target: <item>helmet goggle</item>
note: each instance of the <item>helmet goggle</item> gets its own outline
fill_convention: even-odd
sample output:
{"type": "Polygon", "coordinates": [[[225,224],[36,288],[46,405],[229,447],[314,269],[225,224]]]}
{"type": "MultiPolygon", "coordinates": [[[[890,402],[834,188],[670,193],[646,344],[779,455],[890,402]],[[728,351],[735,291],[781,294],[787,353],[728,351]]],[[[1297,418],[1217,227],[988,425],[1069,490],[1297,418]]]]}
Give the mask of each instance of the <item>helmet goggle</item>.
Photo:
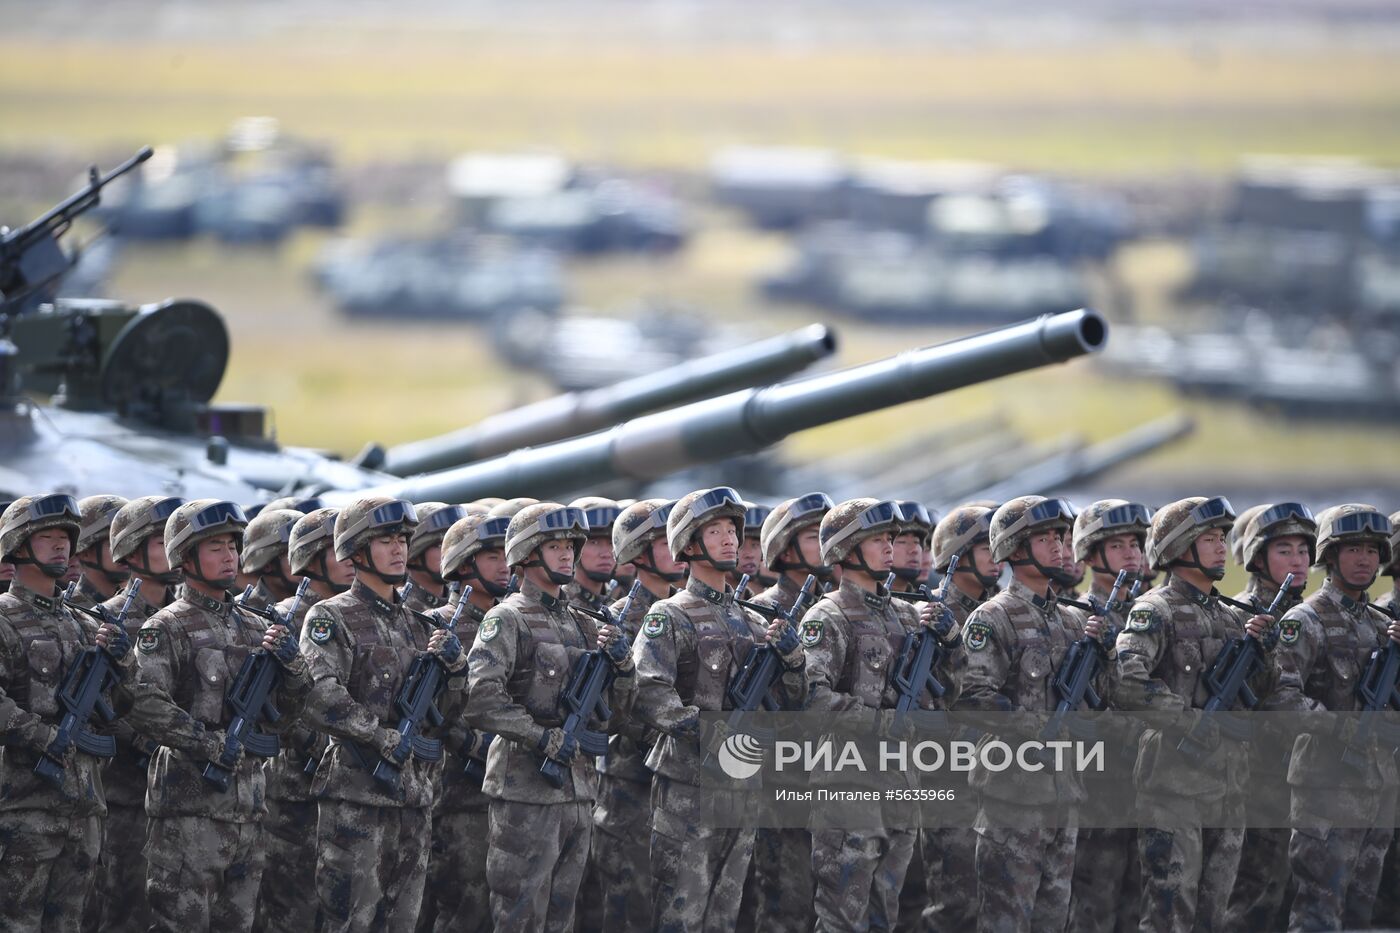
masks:
{"type": "Polygon", "coordinates": [[[743,504],[737,492],[731,487],[724,486],[711,489],[692,501],[688,508],[691,516],[697,520],[703,520],[705,516],[726,506],[737,505],[742,508],[743,504]]]}
{"type": "Polygon", "coordinates": [[[183,542],[196,535],[201,535],[223,526],[228,526],[228,532],[237,532],[247,525],[247,520],[242,509],[238,504],[227,501],[220,501],[205,507],[191,515],[187,527],[180,531],[173,540],[166,544],[167,549],[173,553],[178,553],[183,542]]]}
{"type": "Polygon", "coordinates": [[[459,505],[449,505],[433,512],[416,528],[416,532],[421,534],[441,531],[445,532],[453,524],[467,515],[466,510],[459,505]]]}
{"type": "Polygon", "coordinates": [[[862,532],[885,530],[894,530],[895,522],[903,517],[897,502],[885,500],[868,507],[862,511],[849,523],[824,544],[828,548],[833,548],[845,540],[862,532]]]}
{"type": "Polygon", "coordinates": [[[1086,523],[1081,533],[1086,536],[1102,531],[1110,531],[1117,528],[1145,530],[1150,527],[1151,515],[1146,506],[1139,503],[1132,503],[1111,508],[1102,513],[1096,518],[1086,523]]]}
{"type": "Polygon", "coordinates": [[[576,529],[587,534],[589,527],[584,510],[576,507],[559,507],[538,517],[529,527],[522,529],[521,538],[540,533],[559,532],[576,529]]]}
{"type": "Polygon", "coordinates": [[[1368,531],[1379,535],[1388,537],[1392,532],[1392,525],[1388,517],[1377,512],[1367,511],[1341,516],[1333,520],[1332,525],[1333,534],[1353,534],[1368,531]]]}
{"type": "Polygon", "coordinates": [[[1066,500],[1055,498],[1042,501],[1029,508],[1002,533],[1008,538],[1022,531],[1052,523],[1071,524],[1075,516],[1073,508],[1066,500]]]}
{"type": "Polygon", "coordinates": [[[1165,552],[1170,544],[1176,539],[1193,532],[1200,533],[1197,529],[1210,523],[1224,521],[1233,522],[1236,516],[1228,499],[1221,497],[1213,497],[1191,509],[1187,516],[1188,520],[1181,523],[1157,544],[1158,550],[1165,552]]]}
{"type": "Polygon", "coordinates": [[[790,523],[799,522],[804,518],[815,513],[824,514],[835,506],[828,494],[818,492],[805,495],[793,501],[788,510],[788,519],[790,523]]]}
{"type": "Polygon", "coordinates": [[[647,536],[664,532],[671,512],[676,504],[676,500],[672,500],[659,507],[637,526],[625,534],[622,540],[620,550],[625,551],[632,545],[647,536]]]}
{"type": "Polygon", "coordinates": [[[404,525],[417,525],[418,519],[413,504],[405,500],[395,500],[377,507],[365,515],[345,530],[345,538],[352,539],[367,530],[386,528],[404,525]]]}
{"type": "Polygon", "coordinates": [[[586,525],[589,530],[597,534],[604,534],[615,522],[622,510],[615,506],[596,506],[583,510],[586,525]]]}
{"type": "Polygon", "coordinates": [[[71,495],[53,494],[36,498],[29,503],[23,516],[16,516],[3,530],[7,532],[13,528],[44,519],[65,515],[69,516],[76,522],[81,522],[81,513],[76,501],[71,495]]]}

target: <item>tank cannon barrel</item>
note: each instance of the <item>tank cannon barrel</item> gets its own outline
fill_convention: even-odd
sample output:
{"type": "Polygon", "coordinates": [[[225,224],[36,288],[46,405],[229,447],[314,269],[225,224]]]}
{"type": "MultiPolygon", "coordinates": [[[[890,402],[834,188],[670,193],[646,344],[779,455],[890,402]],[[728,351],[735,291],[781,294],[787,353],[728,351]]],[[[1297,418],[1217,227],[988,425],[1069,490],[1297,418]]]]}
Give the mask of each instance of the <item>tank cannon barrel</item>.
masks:
{"type": "Polygon", "coordinates": [[[384,470],[400,476],[448,469],[523,448],[587,434],[657,410],[784,378],[833,353],[837,345],[835,332],[823,324],[814,325],[590,391],[566,393],[487,418],[474,426],[434,437],[397,445],[387,451],[384,470]]]}
{"type": "Polygon", "coordinates": [[[915,349],[871,363],[792,382],[739,391],[625,422],[602,432],[536,448],[518,450],[497,458],[372,488],[371,492],[421,501],[465,501],[486,496],[555,496],[596,486],[620,477],[649,481],[691,465],[764,449],[791,433],[1099,351],[1107,341],[1108,323],[1096,312],[1084,309],[1043,317],[937,345],[915,349]]]}

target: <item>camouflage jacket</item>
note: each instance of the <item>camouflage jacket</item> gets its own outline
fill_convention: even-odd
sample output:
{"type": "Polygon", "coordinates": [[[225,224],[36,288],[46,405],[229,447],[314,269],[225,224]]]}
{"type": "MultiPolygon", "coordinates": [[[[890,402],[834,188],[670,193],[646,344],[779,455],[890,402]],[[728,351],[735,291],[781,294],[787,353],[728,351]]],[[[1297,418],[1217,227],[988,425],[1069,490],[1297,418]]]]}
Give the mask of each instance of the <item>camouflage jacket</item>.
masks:
{"type": "Polygon", "coordinates": [[[608,604],[606,598],[610,588],[606,586],[601,594],[595,594],[575,581],[564,586],[562,590],[563,597],[570,603],[595,611],[599,611],[608,604]]]}
{"type": "MultiPolygon", "coordinates": [[[[646,754],[658,738],[657,733],[633,717],[629,717],[619,731],[609,737],[607,754],[598,760],[598,771],[613,778],[649,783],[653,774],[645,763],[646,754]]],[[[625,618],[617,620],[631,643],[637,640],[643,618],[661,598],[644,587],[639,588],[625,618]]],[[[615,617],[621,612],[626,599],[625,595],[609,608],[615,617]]]]}
{"type": "MultiPolygon", "coordinates": [[[[0,596],[0,754],[0,811],[37,810],[64,816],[106,812],[101,760],[73,748],[64,758],[65,773],[63,794],[33,772],[50,738],[50,727],[56,727],[64,714],[55,695],[61,679],[76,658],[95,644],[96,624],[66,609],[57,595],[42,596],[14,580],[6,594],[0,596]]],[[[132,697],[129,686],[134,661],[130,652],[119,666],[124,680],[107,697],[119,716],[129,710],[132,697]]],[[[95,715],[88,728],[97,733],[112,732],[95,715]]]]}
{"type": "MultiPolygon", "coordinates": [[[[108,805],[144,808],[148,782],[148,764],[158,748],[158,743],[136,731],[128,718],[114,723],[113,734],[117,737],[118,749],[116,757],[108,763],[104,776],[108,805]]],[[[125,625],[134,647],[140,629],[163,607],[147,601],[142,591],[138,591],[133,599],[125,625]]],[[[121,611],[129,584],[102,605],[112,616],[121,611]]]]}
{"type": "MultiPolygon", "coordinates": [[[[754,612],[735,605],[732,587],[720,592],[692,577],[683,590],[654,604],[644,618],[640,634],[632,646],[638,681],[634,712],[638,720],[662,733],[645,762],[656,773],[687,784],[709,784],[711,779],[702,771],[702,754],[699,743],[700,712],[728,710],[727,685],[754,645],[766,640],[766,621],[754,612]]],[[[784,658],[779,690],[783,708],[794,710],[804,708],[808,689],[804,655],[800,648],[784,658]]]]}
{"type": "MultiPolygon", "coordinates": [[[[781,575],[774,585],[754,595],[750,601],[774,609],[786,611],[794,604],[800,590],[800,585],[795,583],[785,575],[781,575]]],[[[821,595],[819,587],[813,595],[813,599],[819,599],[821,595]]]]}
{"type": "MultiPolygon", "coordinates": [[[[1278,586],[1270,582],[1257,574],[1250,574],[1246,588],[1235,597],[1236,601],[1246,603],[1256,607],[1256,611],[1262,613],[1269,607],[1278,592],[1278,586]]],[[[1280,614],[1285,613],[1303,601],[1299,598],[1286,594],[1281,604],[1280,614]]]]}
{"type": "MultiPolygon", "coordinates": [[[[1083,614],[1059,605],[1053,595],[1036,593],[1017,579],[1012,584],[975,609],[961,630],[967,654],[967,667],[958,708],[977,711],[1042,712],[1054,709],[1059,699],[1053,686],[1054,676],[1072,644],[1083,636],[1083,614]]],[[[1027,806],[1075,802],[1085,799],[1081,778],[1074,772],[1027,772],[1012,768],[996,775],[979,767],[971,774],[971,784],[989,796],[1027,806]]],[[[1111,689],[1110,662],[1094,684],[1102,696],[1107,696],[1111,689]]]]}
{"type": "Polygon", "coordinates": [[[1394,587],[1375,601],[1376,606],[1395,611],[1400,608],[1400,579],[1398,579],[1394,587]]]}
{"type": "MultiPolygon", "coordinates": [[[[836,712],[863,709],[893,709],[898,701],[898,693],[890,679],[907,634],[921,631],[918,609],[911,603],[893,598],[881,583],[875,592],[866,591],[850,580],[843,580],[838,588],[822,597],[802,618],[800,636],[807,655],[808,709],[836,712]]],[[[948,692],[937,703],[925,692],[920,699],[921,709],[949,708],[958,697],[968,660],[960,638],[960,630],[955,627],[944,643],[944,657],[935,673],[948,692]]]]}
{"type": "MultiPolygon", "coordinates": [[[[468,754],[479,758],[484,756],[484,749],[480,749],[481,733],[467,727],[464,704],[463,713],[450,723],[445,740],[444,759],[440,788],[434,804],[434,813],[452,813],[484,809],[490,801],[479,785],[466,774],[468,754]]],[[[464,646],[472,645],[486,613],[469,600],[457,621],[456,633],[464,646]]],[[[441,626],[450,621],[460,600],[455,593],[449,601],[432,613],[441,626]]]]}
{"type": "MultiPolygon", "coordinates": [[[[414,585],[402,605],[411,610],[422,613],[430,613],[448,604],[448,597],[431,591],[425,587],[414,585]]],[[[464,645],[468,643],[464,641],[464,645]]]]}
{"type": "MultiPolygon", "coordinates": [[[[1362,602],[1348,598],[1328,579],[1315,594],[1286,612],[1280,621],[1278,655],[1282,672],[1275,692],[1260,703],[1262,709],[1307,711],[1322,710],[1345,712],[1362,708],[1355,691],[1373,652],[1386,646],[1389,619],[1362,602]]],[[[1338,765],[1345,746],[1343,740],[1326,730],[1297,735],[1289,768],[1289,783],[1295,785],[1364,787],[1374,789],[1397,784],[1397,770],[1391,754],[1373,754],[1365,774],[1338,765]]],[[[1348,722],[1343,728],[1350,732],[1355,726],[1348,722]]]]}
{"type": "MultiPolygon", "coordinates": [[[[1119,709],[1176,712],[1202,708],[1210,697],[1202,676],[1230,640],[1243,636],[1246,614],[1222,603],[1215,590],[1205,594],[1174,574],[1167,583],[1139,597],[1129,612],[1124,629],[1117,638],[1119,680],[1113,702],[1119,709]]],[[[1174,748],[1180,737],[1176,730],[1149,729],[1139,746],[1137,780],[1140,787],[1157,792],[1214,801],[1244,786],[1248,771],[1245,747],[1224,737],[1199,768],[1172,751],[1160,749],[1165,742],[1174,748]]],[[[1265,662],[1249,681],[1250,689],[1260,698],[1272,692],[1279,676],[1277,654],[1265,644],[1265,662]]]]}
{"type": "MultiPolygon", "coordinates": [[[[76,587],[72,603],[83,608],[92,609],[98,605],[106,602],[110,599],[95,587],[84,574],[76,582],[76,587]]],[[[122,591],[125,587],[119,587],[118,592],[122,591]]]]}
{"type": "MultiPolygon", "coordinates": [[[[572,759],[568,781],[557,789],[540,774],[542,758],[538,745],[546,730],[563,725],[560,697],[580,656],[596,647],[597,630],[593,618],[569,611],[565,599],[550,597],[527,578],[519,589],[485,615],[469,654],[470,694],[467,719],[470,727],[498,735],[489,752],[483,791],[492,798],[535,803],[553,803],[596,799],[597,779],[594,759],[579,753],[572,759]]],[[[635,677],[614,678],[606,699],[615,716],[612,724],[592,722],[589,727],[601,731],[618,728],[629,704],[635,677]]]]}
{"type": "MultiPolygon", "coordinates": [[[[304,801],[312,799],[311,788],[317,765],[329,744],[326,735],[313,729],[304,716],[282,737],[280,754],[275,758],[266,760],[264,767],[267,798],[288,801],[304,801]]],[[[290,627],[294,638],[300,639],[306,617],[314,605],[322,599],[309,587],[298,606],[290,627]]],[[[295,596],[290,596],[272,607],[281,617],[289,611],[295,596]]]]}
{"type": "MultiPolygon", "coordinates": [[[[356,580],[348,591],[314,604],[303,621],[300,646],[309,663],[314,685],[307,703],[307,725],[330,736],[328,748],[320,759],[312,784],[312,796],[370,806],[423,809],[431,806],[440,765],[411,756],[400,769],[401,796],[396,797],[372,776],[380,757],[381,730],[397,729],[400,717],[395,705],[403,681],[415,659],[426,652],[433,625],[409,611],[395,595],[393,603],[383,600],[362,581],[356,580]]],[[[460,714],[466,688],[465,668],[447,678],[437,704],[447,723],[460,714]]],[[[444,730],[424,724],[420,735],[440,739],[444,730]]]]}
{"type": "MultiPolygon", "coordinates": [[[[139,631],[136,641],[139,676],[131,725],[161,745],[149,765],[146,806],[149,817],[198,816],[233,822],[254,822],[265,813],[262,761],[246,755],[238,766],[227,794],[219,791],[202,778],[211,733],[225,729],[229,721],[225,698],[247,655],[260,646],[267,624],[261,618],[237,609],[228,594],[223,600],[210,599],[184,584],[175,602],[153,615],[139,631]]],[[[299,658],[281,673],[275,700],[281,715],[277,725],[261,724],[263,731],[284,732],[296,722],[306,701],[310,681],[304,659],[299,658]]]]}

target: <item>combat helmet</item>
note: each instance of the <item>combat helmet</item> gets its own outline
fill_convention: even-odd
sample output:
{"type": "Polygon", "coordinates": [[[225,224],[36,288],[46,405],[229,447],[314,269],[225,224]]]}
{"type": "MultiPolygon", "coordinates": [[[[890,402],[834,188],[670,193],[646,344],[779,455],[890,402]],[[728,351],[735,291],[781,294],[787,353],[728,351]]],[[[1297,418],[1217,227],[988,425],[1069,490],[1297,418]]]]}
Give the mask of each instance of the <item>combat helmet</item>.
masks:
{"type": "Polygon", "coordinates": [[[762,525],[773,511],[771,507],[746,502],[743,537],[760,540],[761,548],[761,533],[762,525]]]}
{"type": "Polygon", "coordinates": [[[1389,540],[1391,557],[1390,563],[1386,565],[1383,571],[1386,575],[1393,577],[1400,576],[1400,510],[1389,516],[1393,531],[1389,540]]]}
{"type": "Polygon", "coordinates": [[[326,558],[331,557],[335,521],[339,513],[339,509],[328,507],[314,510],[301,516],[292,526],[288,544],[288,557],[290,569],[294,575],[310,577],[336,589],[345,589],[331,582],[324,561],[315,561],[318,556],[326,558]],[[312,567],[320,563],[319,571],[312,567]]]}
{"type": "Polygon", "coordinates": [[[152,572],[146,557],[146,542],[157,535],[163,537],[168,519],[186,501],[180,497],[147,496],[131,500],[116,513],[109,529],[109,542],[112,560],[124,562],[140,573],[168,586],[179,582],[181,575],[178,564],[161,573],[152,572]]]}
{"type": "Polygon", "coordinates": [[[519,497],[506,500],[498,501],[489,508],[488,514],[492,517],[499,517],[512,518],[522,509],[530,505],[539,504],[540,500],[527,497],[519,497]]]}
{"type": "MultiPolygon", "coordinates": [[[[1037,531],[1057,529],[1070,532],[1075,510],[1064,500],[1033,495],[1014,498],[1004,503],[993,512],[988,529],[989,542],[993,559],[999,562],[1011,562],[1011,555],[1037,531]]],[[[1054,577],[1048,570],[1037,566],[1047,576],[1054,577]]],[[[1027,563],[1036,564],[1032,558],[1027,563]]]]}
{"type": "Polygon", "coordinates": [[[993,509],[984,505],[968,504],[953,509],[936,524],[931,544],[933,570],[946,574],[954,554],[959,556],[958,571],[972,573],[985,589],[996,585],[996,576],[988,578],[982,575],[968,555],[972,548],[983,541],[989,543],[989,533],[993,509]]]}
{"type": "Polygon", "coordinates": [[[562,586],[572,580],[572,573],[566,574],[551,569],[541,559],[529,560],[541,545],[550,540],[571,540],[576,554],[587,538],[588,528],[583,510],[551,502],[540,502],[522,507],[510,520],[504,541],[507,564],[512,567],[540,566],[552,582],[562,586]]]}
{"type": "Polygon", "coordinates": [[[926,549],[930,547],[932,535],[938,520],[937,514],[931,512],[920,502],[913,500],[897,500],[902,517],[896,535],[913,533],[919,536],[923,545],[926,549]]]}
{"type": "Polygon", "coordinates": [[[1151,512],[1144,504],[1118,499],[1107,499],[1094,502],[1081,511],[1075,519],[1073,529],[1073,552],[1075,561],[1088,563],[1096,573],[1108,573],[1108,567],[1094,564],[1091,559],[1093,552],[1107,539],[1126,534],[1136,535],[1139,545],[1145,548],[1147,535],[1151,527],[1151,512]]]}
{"type": "Polygon", "coordinates": [[[417,569],[422,570],[426,569],[421,560],[424,554],[434,546],[441,543],[446,533],[455,522],[466,516],[466,511],[462,506],[436,502],[416,504],[415,510],[419,520],[414,530],[409,544],[408,557],[410,565],[418,564],[417,569]]]}
{"type": "Polygon", "coordinates": [[[1285,502],[1271,505],[1267,504],[1255,511],[1242,534],[1240,544],[1241,561],[1248,572],[1267,576],[1265,550],[1270,540],[1288,536],[1300,536],[1304,538],[1309,551],[1309,566],[1317,563],[1317,522],[1307,506],[1297,502],[1285,502]]]}
{"type": "Polygon", "coordinates": [[[241,547],[247,520],[240,506],[232,501],[207,498],[186,502],[175,509],[167,520],[164,532],[164,545],[168,562],[172,570],[179,568],[193,553],[197,543],[226,533],[233,535],[236,546],[241,547]]]}
{"type": "Polygon", "coordinates": [[[773,571],[804,570],[821,578],[829,578],[833,572],[832,567],[824,562],[814,566],[808,564],[799,552],[797,564],[788,564],[781,556],[795,540],[800,531],[818,525],[835,504],[824,492],[814,492],[802,496],[786,500],[777,505],[764,521],[760,533],[763,564],[773,571]]]}
{"type": "MultiPolygon", "coordinates": [[[[703,526],[717,519],[728,518],[733,520],[737,539],[741,541],[744,533],[746,506],[735,490],[727,485],[690,492],[677,500],[667,519],[667,544],[675,561],[690,561],[690,557],[684,554],[685,548],[692,543],[703,526]]],[[[733,570],[738,560],[718,561],[712,559],[701,540],[702,559],[721,570],[733,570]]]]}
{"type": "Polygon", "coordinates": [[[56,580],[62,578],[67,570],[67,564],[39,564],[31,558],[21,558],[16,555],[33,534],[50,529],[59,529],[68,533],[71,547],[75,548],[81,527],[81,513],[77,503],[71,495],[51,494],[40,496],[23,496],[13,501],[0,516],[0,561],[15,564],[28,563],[35,564],[48,576],[56,580]]]}
{"type": "Polygon", "coordinates": [[[289,508],[267,508],[261,510],[246,526],[241,553],[241,572],[245,574],[260,574],[266,572],[271,564],[278,563],[275,572],[281,574],[280,558],[287,553],[292,529],[305,513],[289,508]]]}
{"type": "Polygon", "coordinates": [[[1234,562],[1241,565],[1245,564],[1244,546],[1246,531],[1252,518],[1268,507],[1268,502],[1251,506],[1240,512],[1233,523],[1227,536],[1227,545],[1234,562]]]}
{"type": "MultiPolygon", "coordinates": [[[[607,543],[611,555],[612,548],[612,535],[614,524],[622,510],[614,500],[596,496],[585,496],[570,502],[569,507],[583,509],[588,528],[588,539],[601,539],[607,543]]],[[[598,584],[606,584],[612,580],[611,567],[608,573],[579,568],[587,578],[598,584]]]]}
{"type": "MultiPolygon", "coordinates": [[[[1159,571],[1167,570],[1190,550],[1194,553],[1196,540],[1201,534],[1216,528],[1229,529],[1236,520],[1236,515],[1229,501],[1223,497],[1188,497],[1164,506],[1154,514],[1148,538],[1146,558],[1149,565],[1159,571]]],[[[1193,565],[1212,579],[1221,579],[1225,571],[1224,566],[1204,568],[1197,559],[1193,565]]]]}
{"type": "Polygon", "coordinates": [[[477,573],[473,564],[469,573],[467,565],[480,551],[491,548],[504,548],[510,520],[503,517],[490,517],[483,512],[469,514],[456,521],[447,531],[442,539],[441,572],[444,578],[462,577],[468,579],[475,578],[492,597],[500,598],[506,595],[506,587],[484,579],[477,573]]]}
{"type": "Polygon", "coordinates": [[[1316,565],[1325,565],[1329,554],[1336,545],[1346,542],[1375,542],[1380,551],[1380,567],[1385,568],[1391,563],[1393,556],[1391,540],[1395,530],[1389,518],[1368,504],[1350,503],[1325,509],[1317,515],[1316,565]]]}
{"type": "Polygon", "coordinates": [[[115,515],[129,501],[123,497],[112,495],[97,495],[84,498],[77,503],[81,517],[81,526],[74,548],[74,553],[80,553],[100,543],[108,541],[110,526],[115,515]]]}
{"type": "Polygon", "coordinates": [[[614,557],[619,565],[631,563],[672,583],[681,582],[685,576],[684,572],[661,573],[651,559],[651,542],[665,539],[668,519],[676,500],[655,498],[636,501],[622,510],[613,527],[612,538],[614,557]]]}
{"type": "Polygon", "coordinates": [[[847,500],[831,508],[822,519],[819,528],[822,561],[829,565],[843,564],[854,553],[857,560],[854,568],[871,573],[876,572],[866,564],[858,552],[858,545],[863,541],[883,533],[895,534],[904,518],[896,502],[865,497],[847,500]]]}

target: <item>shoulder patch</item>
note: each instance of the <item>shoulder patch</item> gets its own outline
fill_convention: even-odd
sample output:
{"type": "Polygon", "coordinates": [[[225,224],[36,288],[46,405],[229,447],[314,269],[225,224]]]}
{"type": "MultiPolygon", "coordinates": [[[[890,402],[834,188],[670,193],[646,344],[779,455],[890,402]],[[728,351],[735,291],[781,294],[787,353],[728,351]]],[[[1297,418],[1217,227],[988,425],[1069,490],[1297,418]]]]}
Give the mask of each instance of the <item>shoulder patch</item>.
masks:
{"type": "Polygon", "coordinates": [[[156,628],[143,628],[138,632],[137,641],[137,647],[140,652],[145,653],[153,653],[159,648],[160,640],[160,630],[156,628]]]}
{"type": "Polygon", "coordinates": [[[498,636],[500,629],[499,619],[495,617],[490,617],[483,620],[477,632],[477,638],[483,642],[489,642],[498,636]]]}
{"type": "Polygon", "coordinates": [[[991,629],[989,625],[983,622],[973,622],[968,624],[964,632],[964,644],[969,651],[979,651],[984,649],[987,645],[991,635],[991,629]]]}
{"type": "Polygon", "coordinates": [[[1300,621],[1296,619],[1285,619],[1279,622],[1279,641],[1283,644],[1291,645],[1296,643],[1300,637],[1302,625],[1300,621]]]}
{"type": "Polygon", "coordinates": [[[331,619],[323,618],[318,618],[309,626],[309,636],[312,641],[318,644],[323,644],[330,640],[334,630],[334,623],[331,619]]]}
{"type": "Polygon", "coordinates": [[[801,622],[800,637],[801,644],[808,648],[816,646],[820,642],[824,629],[825,622],[820,619],[808,619],[801,622]]]}
{"type": "Polygon", "coordinates": [[[665,630],[667,616],[663,613],[648,613],[644,618],[641,628],[641,633],[649,638],[654,638],[660,636],[665,630]]]}
{"type": "Polygon", "coordinates": [[[1125,631],[1142,632],[1148,632],[1156,628],[1156,621],[1153,612],[1149,609],[1135,609],[1130,612],[1125,623],[1125,631]]]}

